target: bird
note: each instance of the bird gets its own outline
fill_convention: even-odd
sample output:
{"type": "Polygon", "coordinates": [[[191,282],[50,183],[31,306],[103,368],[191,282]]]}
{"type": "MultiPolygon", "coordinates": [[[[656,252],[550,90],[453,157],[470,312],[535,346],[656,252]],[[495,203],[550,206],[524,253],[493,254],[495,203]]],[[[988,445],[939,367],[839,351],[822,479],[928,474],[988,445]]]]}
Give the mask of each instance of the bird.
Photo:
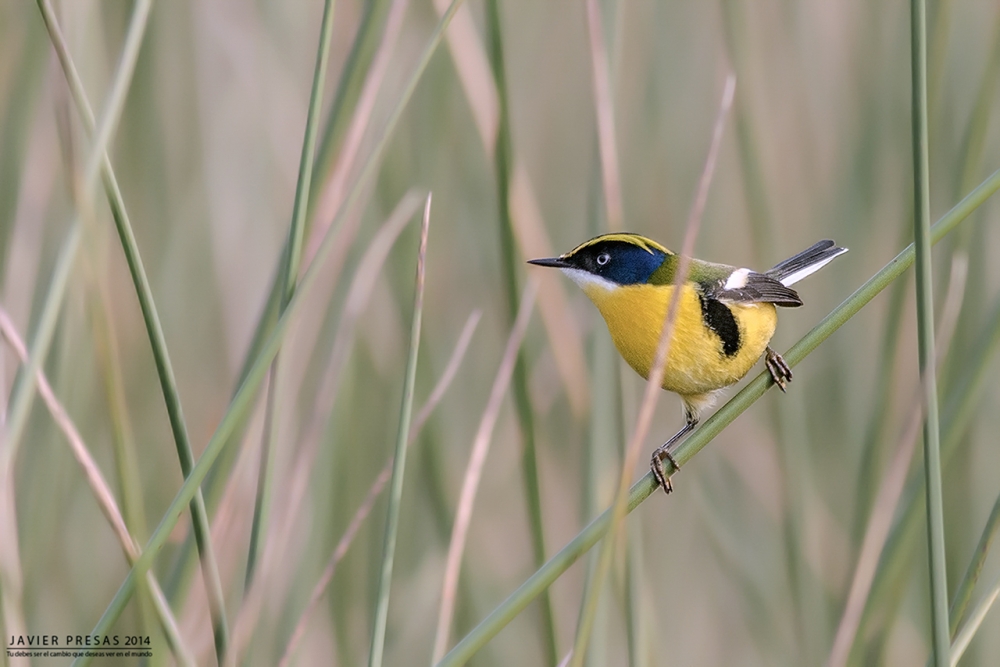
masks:
{"type": "MultiPolygon", "coordinates": [[[[670,450],[687,434],[695,428],[705,412],[713,406],[720,391],[742,379],[763,355],[770,376],[783,393],[793,374],[789,366],[769,345],[777,323],[776,306],[797,307],[804,303],[791,286],[847,251],[831,240],[823,240],[763,272],[691,258],[686,279],[680,287],[680,299],[661,387],[681,397],[686,425],[651,455],[651,469],[659,485],[669,494],[673,487],[664,469],[664,459],[669,460],[675,471],[680,469],[670,450]]],[[[621,356],[643,379],[648,379],[671,301],[677,289],[674,284],[681,257],[652,239],[633,233],[609,233],[592,238],[560,256],[527,260],[532,265],[557,268],[579,286],[602,314],[612,339],[621,356]]]]}

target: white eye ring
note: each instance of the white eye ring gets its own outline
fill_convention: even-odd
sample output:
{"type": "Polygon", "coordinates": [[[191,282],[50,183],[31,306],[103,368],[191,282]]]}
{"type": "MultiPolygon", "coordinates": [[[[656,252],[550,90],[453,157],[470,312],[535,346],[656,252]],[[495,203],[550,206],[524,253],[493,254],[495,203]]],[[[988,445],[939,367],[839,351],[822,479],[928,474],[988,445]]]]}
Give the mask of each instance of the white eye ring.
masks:
{"type": "Polygon", "coordinates": [[[596,259],[598,265],[603,266],[607,264],[610,260],[610,255],[607,253],[601,253],[596,259]]]}

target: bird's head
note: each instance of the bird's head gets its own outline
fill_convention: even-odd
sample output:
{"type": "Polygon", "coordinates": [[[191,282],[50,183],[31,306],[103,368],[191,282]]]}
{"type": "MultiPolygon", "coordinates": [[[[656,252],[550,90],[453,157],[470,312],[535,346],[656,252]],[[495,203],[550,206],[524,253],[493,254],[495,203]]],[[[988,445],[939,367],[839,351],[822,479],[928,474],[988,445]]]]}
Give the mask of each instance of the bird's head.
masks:
{"type": "Polygon", "coordinates": [[[676,255],[656,242],[637,234],[627,233],[613,233],[599,236],[583,243],[572,250],[558,257],[528,260],[531,264],[558,268],[581,287],[588,295],[594,296],[593,291],[610,291],[620,286],[644,284],[652,281],[658,283],[670,283],[673,279],[676,255]]]}

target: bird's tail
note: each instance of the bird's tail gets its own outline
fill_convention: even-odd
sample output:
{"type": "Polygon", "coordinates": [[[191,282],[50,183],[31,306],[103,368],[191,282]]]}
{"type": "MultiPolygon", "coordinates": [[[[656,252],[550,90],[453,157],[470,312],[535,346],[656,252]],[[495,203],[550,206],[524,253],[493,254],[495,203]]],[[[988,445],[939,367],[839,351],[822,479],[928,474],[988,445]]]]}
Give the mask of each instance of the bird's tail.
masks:
{"type": "Polygon", "coordinates": [[[792,257],[781,262],[766,272],[766,275],[778,281],[786,286],[790,286],[821,268],[838,256],[846,252],[848,248],[838,247],[833,240],[822,240],[805,250],[792,257]]]}

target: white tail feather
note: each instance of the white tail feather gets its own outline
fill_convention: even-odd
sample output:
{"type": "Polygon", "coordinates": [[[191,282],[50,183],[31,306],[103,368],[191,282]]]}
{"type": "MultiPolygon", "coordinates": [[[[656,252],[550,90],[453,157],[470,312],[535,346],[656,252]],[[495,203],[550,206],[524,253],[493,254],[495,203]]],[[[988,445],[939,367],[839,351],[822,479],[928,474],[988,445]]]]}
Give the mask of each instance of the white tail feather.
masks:
{"type": "Polygon", "coordinates": [[[819,261],[803,268],[782,278],[780,282],[787,287],[799,281],[817,271],[838,256],[848,251],[845,247],[837,253],[830,255],[819,261]]]}

